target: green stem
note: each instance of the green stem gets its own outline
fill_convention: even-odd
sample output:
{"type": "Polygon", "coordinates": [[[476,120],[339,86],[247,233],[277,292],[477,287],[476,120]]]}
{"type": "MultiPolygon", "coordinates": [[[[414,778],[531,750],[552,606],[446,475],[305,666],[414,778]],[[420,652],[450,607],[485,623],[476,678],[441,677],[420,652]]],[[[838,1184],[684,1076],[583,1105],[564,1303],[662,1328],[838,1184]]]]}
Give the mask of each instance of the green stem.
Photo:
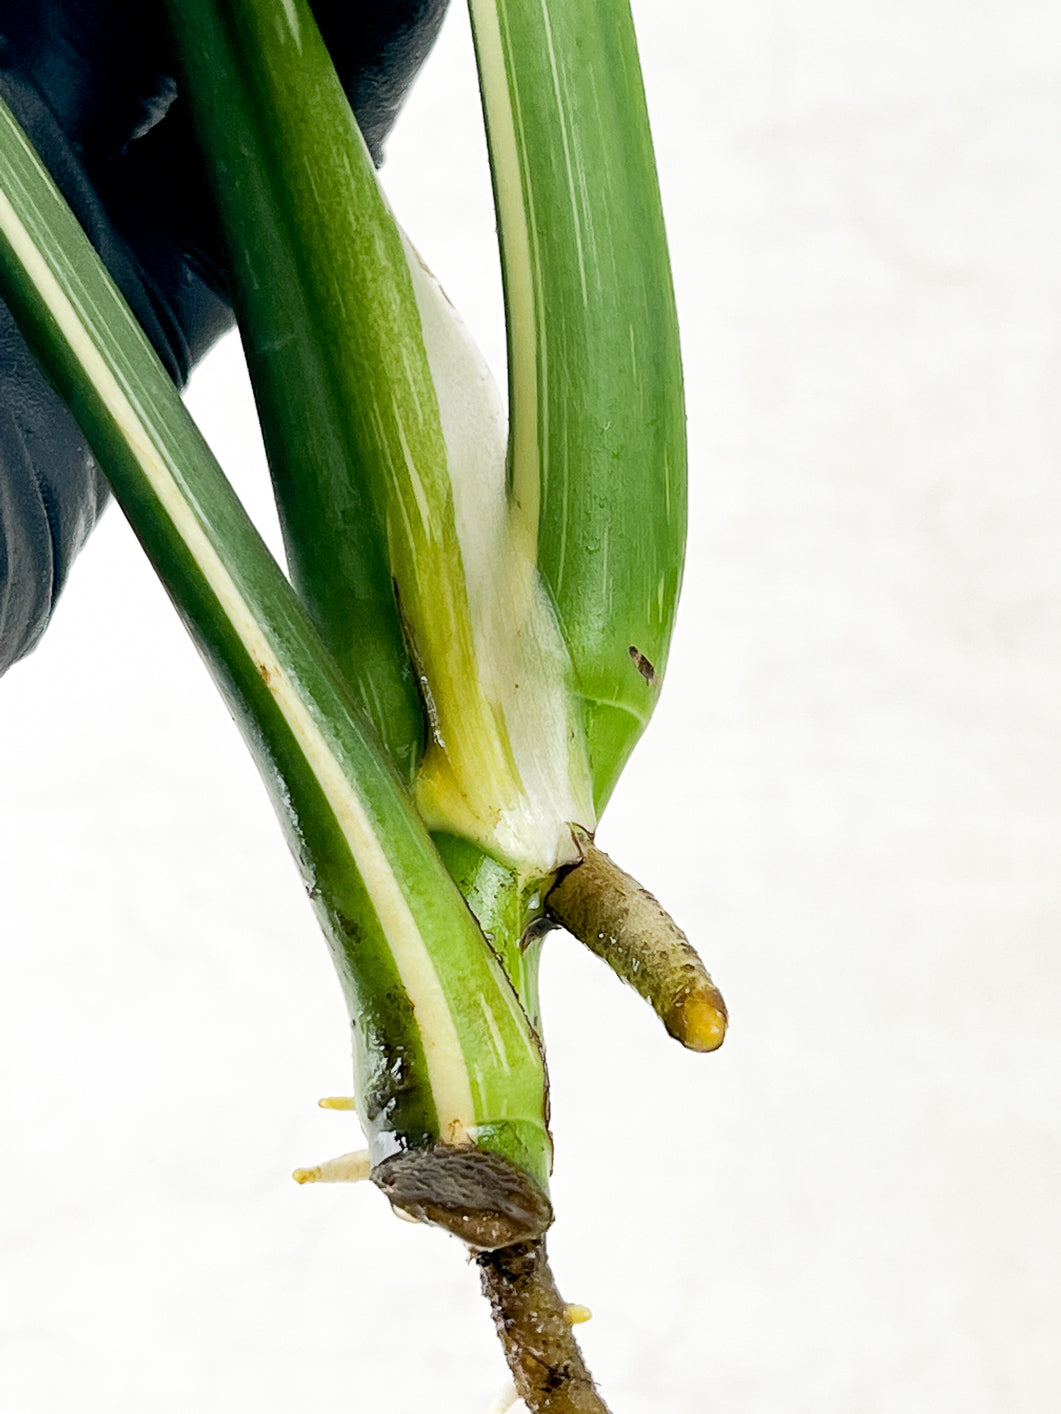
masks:
{"type": "Polygon", "coordinates": [[[416,768],[424,734],[408,700],[419,685],[430,725],[415,795],[430,827],[465,836],[524,871],[547,871],[572,858],[567,820],[593,824],[580,733],[572,729],[567,656],[534,566],[509,539],[504,492],[504,437],[484,374],[461,339],[451,307],[394,222],[306,0],[169,0],[191,106],[226,232],[236,303],[266,436],[293,576],[346,674],[403,770],[416,768]],[[361,652],[379,625],[389,626],[378,651],[361,652]]]}
{"type": "Polygon", "coordinates": [[[398,351],[409,345],[408,310],[400,301],[371,300],[404,257],[397,239],[376,249],[377,269],[362,269],[350,228],[361,216],[370,229],[380,228],[378,189],[358,131],[311,17],[295,6],[182,0],[168,7],[182,66],[182,101],[189,104],[226,239],[228,275],[252,380],[294,585],[403,775],[411,782],[420,761],[426,733],[418,686],[408,656],[389,564],[387,506],[375,490],[390,461],[407,446],[437,454],[437,417],[415,415],[434,398],[426,371],[403,361],[398,351]],[[388,386],[386,350],[409,376],[405,388],[388,386]],[[330,170],[321,172],[319,152],[334,154],[330,170]]]}
{"type": "Polygon", "coordinates": [[[454,1146],[466,1157],[470,1145],[500,1155],[544,1190],[552,1152],[544,1118],[544,1068],[539,1046],[511,987],[454,885],[370,725],[357,709],[307,615],[253,528],[142,333],[8,109],[0,104],[0,290],[45,368],[78,419],[118,499],[230,705],[261,770],[329,942],[349,1006],[354,1032],[358,1105],[376,1164],[409,1147],[454,1146]]]}

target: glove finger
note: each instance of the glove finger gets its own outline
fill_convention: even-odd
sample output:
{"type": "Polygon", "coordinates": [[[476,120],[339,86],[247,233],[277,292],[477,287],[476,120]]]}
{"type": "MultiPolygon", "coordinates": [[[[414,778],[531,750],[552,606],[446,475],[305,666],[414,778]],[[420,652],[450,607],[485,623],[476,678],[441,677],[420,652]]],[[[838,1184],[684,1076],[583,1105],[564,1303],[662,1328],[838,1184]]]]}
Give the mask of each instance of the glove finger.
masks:
{"type": "MultiPolygon", "coordinates": [[[[111,272],[174,380],[183,385],[195,360],[230,323],[212,213],[195,146],[178,101],[163,123],[157,119],[169,106],[173,90],[158,59],[157,30],[125,0],[98,5],[0,0],[0,91],[11,106],[111,272]],[[109,47],[107,27],[99,24],[100,14],[110,15],[109,47]]],[[[0,673],[34,646],[48,621],[70,565],[107,499],[103,481],[71,418],[0,307],[0,673]]],[[[366,18],[363,8],[335,0],[317,0],[317,12],[348,95],[376,161],[406,92],[438,33],[446,0],[382,0],[366,18]]]]}
{"type": "Polygon", "coordinates": [[[70,413],[40,372],[5,306],[0,303],[0,673],[35,646],[49,620],[71,564],[94,525],[107,499],[104,484],[70,413]]]}
{"type": "Polygon", "coordinates": [[[134,137],[147,131],[161,117],[176,93],[161,5],[147,0],[0,0],[0,34],[3,40],[2,65],[33,83],[70,141],[92,160],[105,159],[122,150],[134,137]]]}
{"type": "MultiPolygon", "coordinates": [[[[100,195],[117,230],[138,259],[158,309],[165,309],[176,358],[184,374],[232,321],[226,306],[221,244],[212,201],[184,104],[178,98],[163,120],[97,173],[100,195]]],[[[372,7],[352,6],[348,0],[315,0],[314,10],[359,123],[377,163],[382,160],[382,144],[419,69],[434,42],[446,10],[446,0],[383,0],[372,7]]]]}
{"type": "MultiPolygon", "coordinates": [[[[0,64],[30,80],[44,98],[68,138],[93,163],[108,159],[148,132],[168,110],[176,91],[163,6],[156,0],[0,0],[0,64]]],[[[433,43],[445,13],[447,0],[378,0],[369,7],[346,0],[311,0],[314,13],[376,162],[381,159],[382,144],[411,83],[433,43]]]]}
{"type": "MultiPolygon", "coordinates": [[[[105,502],[106,494],[97,469],[68,410],[40,372],[5,307],[0,304],[0,672],[34,646],[48,620],[72,562],[105,502]]],[[[0,70],[0,92],[14,112],[112,274],[175,382],[186,377],[190,353],[173,311],[151,289],[134,254],[113,227],[96,190],[38,90],[27,80],[0,70]]]]}

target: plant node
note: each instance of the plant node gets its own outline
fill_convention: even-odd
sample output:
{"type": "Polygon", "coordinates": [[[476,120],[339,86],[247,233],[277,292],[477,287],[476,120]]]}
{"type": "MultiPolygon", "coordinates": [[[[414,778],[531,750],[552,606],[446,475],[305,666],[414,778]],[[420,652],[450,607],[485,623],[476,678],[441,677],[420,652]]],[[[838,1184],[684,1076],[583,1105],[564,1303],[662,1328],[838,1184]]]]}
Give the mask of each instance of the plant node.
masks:
{"type": "Polygon", "coordinates": [[[384,1160],[372,1170],[372,1179],[398,1211],[415,1219],[441,1226],[477,1249],[492,1249],[538,1238],[552,1222],[552,1209],[547,1197],[529,1175],[501,1156],[478,1148],[438,1145],[407,1150],[384,1160]]]}

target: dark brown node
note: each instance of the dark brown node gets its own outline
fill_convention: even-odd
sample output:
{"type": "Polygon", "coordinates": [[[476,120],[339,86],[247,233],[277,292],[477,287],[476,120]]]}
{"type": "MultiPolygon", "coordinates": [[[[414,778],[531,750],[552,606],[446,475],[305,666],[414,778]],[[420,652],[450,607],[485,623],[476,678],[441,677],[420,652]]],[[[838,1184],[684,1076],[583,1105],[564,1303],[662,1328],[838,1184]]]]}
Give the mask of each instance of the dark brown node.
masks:
{"type": "Polygon", "coordinates": [[[531,1177],[501,1156],[467,1146],[437,1145],[404,1151],[385,1160],[372,1171],[371,1178],[396,1208],[418,1220],[443,1227],[478,1250],[492,1249],[540,1237],[552,1221],[552,1209],[548,1199],[531,1177]]]}

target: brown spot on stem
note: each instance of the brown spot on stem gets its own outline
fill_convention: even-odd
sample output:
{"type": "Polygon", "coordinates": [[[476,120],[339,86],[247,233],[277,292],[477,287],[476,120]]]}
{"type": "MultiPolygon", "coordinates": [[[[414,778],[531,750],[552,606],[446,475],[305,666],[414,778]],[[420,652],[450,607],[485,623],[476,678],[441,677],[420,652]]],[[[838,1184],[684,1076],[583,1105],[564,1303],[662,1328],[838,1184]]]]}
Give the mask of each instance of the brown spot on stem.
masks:
{"type": "Polygon", "coordinates": [[[483,1290],[490,1303],[495,1325],[518,1392],[532,1414],[608,1414],[576,1343],[566,1306],[558,1293],[548,1262],[543,1238],[477,1256],[483,1290]]]}
{"type": "Polygon", "coordinates": [[[628,650],[630,657],[638,671],[648,685],[655,687],[658,682],[658,676],[655,667],[647,657],[635,646],[631,645],[628,650]]]}

